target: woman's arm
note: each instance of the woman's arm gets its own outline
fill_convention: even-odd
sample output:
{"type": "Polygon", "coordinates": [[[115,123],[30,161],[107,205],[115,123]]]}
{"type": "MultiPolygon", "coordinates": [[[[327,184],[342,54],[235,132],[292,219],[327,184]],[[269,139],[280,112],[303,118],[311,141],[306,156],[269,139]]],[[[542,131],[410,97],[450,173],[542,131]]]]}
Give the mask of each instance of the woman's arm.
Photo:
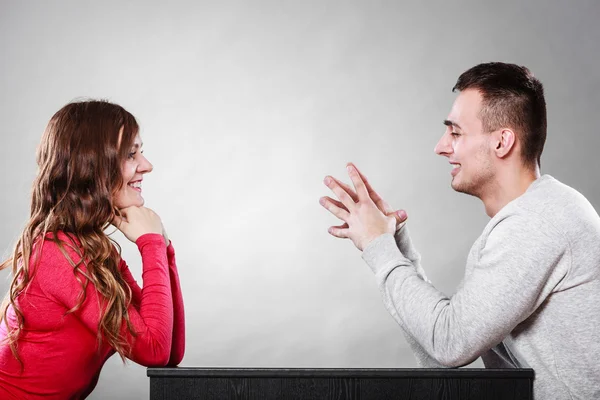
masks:
{"type": "MultiPolygon", "coordinates": [[[[131,303],[127,310],[131,324],[136,335],[132,335],[124,320],[121,329],[121,335],[131,346],[130,359],[144,366],[165,366],[170,360],[173,332],[173,301],[171,291],[169,267],[163,236],[155,233],[148,233],[139,237],[136,242],[142,256],[143,272],[143,286],[139,294],[139,309],[131,303]]],[[[73,268],[55,243],[47,241],[44,245],[44,255],[39,270],[46,294],[65,306],[69,311],[79,304],[82,287],[80,281],[85,282],[86,267],[81,264],[81,272],[74,273],[73,268]]],[[[81,306],[73,313],[93,334],[97,336],[104,300],[92,283],[88,282],[85,288],[85,299],[81,306]]],[[[66,248],[67,252],[73,261],[78,262],[78,257],[74,251],[66,248]]]]}
{"type": "MultiPolygon", "coordinates": [[[[170,240],[167,249],[167,256],[169,267],[169,273],[170,283],[173,305],[173,330],[171,352],[167,365],[173,366],[179,364],[183,358],[185,347],[185,320],[184,307],[179,277],[176,264],[175,252],[170,240]]],[[[142,290],[133,277],[125,261],[121,259],[120,265],[122,276],[132,290],[132,303],[139,311],[142,290]]]]}
{"type": "Polygon", "coordinates": [[[126,263],[123,259],[120,259],[120,263],[119,268],[121,272],[123,278],[131,290],[132,299],[131,297],[131,303],[135,308],[139,310],[140,303],[142,294],[142,290],[135,279],[132,275],[126,263]]]}
{"type": "Polygon", "coordinates": [[[179,364],[183,358],[185,350],[185,319],[184,306],[178,273],[177,269],[174,249],[171,242],[167,248],[167,254],[169,266],[169,272],[173,305],[173,331],[171,352],[167,365],[172,366],[179,364]]]}

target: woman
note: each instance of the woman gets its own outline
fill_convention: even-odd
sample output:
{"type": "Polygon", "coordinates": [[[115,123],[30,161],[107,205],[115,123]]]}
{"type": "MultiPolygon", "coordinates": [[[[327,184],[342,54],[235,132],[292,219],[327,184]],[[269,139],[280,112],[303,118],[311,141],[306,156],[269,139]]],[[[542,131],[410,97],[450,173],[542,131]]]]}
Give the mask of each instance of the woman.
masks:
{"type": "Polygon", "coordinates": [[[2,310],[0,357],[0,398],[80,399],[86,397],[95,386],[103,364],[114,352],[145,366],[177,365],[184,354],[184,311],[173,247],[168,238],[158,215],[144,207],[141,184],[144,175],[154,168],[144,156],[135,118],[120,106],[103,101],[86,101],[68,104],[56,113],[49,122],[37,153],[38,173],[33,186],[30,218],[17,243],[12,257],[1,265],[1,269],[11,267],[14,276],[2,310]],[[139,287],[120,255],[120,247],[104,233],[111,223],[139,248],[143,265],[143,289],[139,287]]]}

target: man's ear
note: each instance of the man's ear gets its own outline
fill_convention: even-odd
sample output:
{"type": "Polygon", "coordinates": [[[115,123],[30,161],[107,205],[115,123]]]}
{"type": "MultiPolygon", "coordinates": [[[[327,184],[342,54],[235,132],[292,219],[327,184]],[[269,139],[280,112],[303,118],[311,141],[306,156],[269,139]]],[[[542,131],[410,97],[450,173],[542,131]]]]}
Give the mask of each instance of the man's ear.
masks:
{"type": "Polygon", "coordinates": [[[494,151],[498,158],[505,158],[511,151],[516,145],[516,135],[514,131],[510,129],[502,129],[495,132],[494,135],[494,144],[495,146],[494,151]]]}

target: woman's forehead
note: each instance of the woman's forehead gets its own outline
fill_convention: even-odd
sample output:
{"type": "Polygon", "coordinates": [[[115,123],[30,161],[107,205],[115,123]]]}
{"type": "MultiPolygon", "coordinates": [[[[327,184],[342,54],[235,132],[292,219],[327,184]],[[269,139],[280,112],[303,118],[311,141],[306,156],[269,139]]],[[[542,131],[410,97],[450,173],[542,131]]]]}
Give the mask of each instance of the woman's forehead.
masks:
{"type": "MultiPolygon", "coordinates": [[[[141,148],[143,145],[143,143],[139,134],[140,133],[136,133],[136,135],[133,140],[132,147],[141,148]]],[[[124,131],[124,127],[121,127],[119,134],[117,145],[118,149],[119,147],[120,149],[124,131]]]]}

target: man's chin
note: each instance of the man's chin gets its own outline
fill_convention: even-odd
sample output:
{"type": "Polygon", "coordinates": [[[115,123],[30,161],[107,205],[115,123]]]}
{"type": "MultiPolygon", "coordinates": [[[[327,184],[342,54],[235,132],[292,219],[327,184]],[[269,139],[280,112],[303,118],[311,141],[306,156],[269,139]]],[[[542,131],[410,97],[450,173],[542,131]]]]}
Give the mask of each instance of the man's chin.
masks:
{"type": "Polygon", "coordinates": [[[460,191],[460,185],[458,181],[455,177],[453,177],[451,182],[451,186],[453,190],[458,191],[460,191]]]}
{"type": "Polygon", "coordinates": [[[470,194],[467,187],[466,188],[464,184],[461,184],[461,182],[455,178],[453,178],[451,182],[451,185],[452,189],[456,191],[456,192],[470,194]]]}
{"type": "Polygon", "coordinates": [[[472,196],[479,197],[473,189],[473,188],[463,184],[459,184],[452,181],[451,186],[456,192],[466,194],[472,196]]]}

